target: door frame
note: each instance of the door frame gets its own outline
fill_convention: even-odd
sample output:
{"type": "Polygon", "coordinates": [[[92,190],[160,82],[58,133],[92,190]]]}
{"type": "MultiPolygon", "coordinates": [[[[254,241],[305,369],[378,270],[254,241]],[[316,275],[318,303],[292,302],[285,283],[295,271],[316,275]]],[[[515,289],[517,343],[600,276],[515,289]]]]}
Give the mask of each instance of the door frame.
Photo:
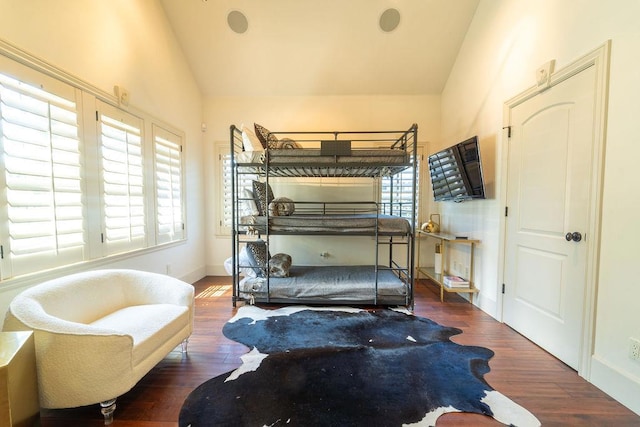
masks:
{"type": "MultiPolygon", "coordinates": [[[[588,68],[595,67],[595,86],[594,139],[592,166],[591,189],[590,194],[588,227],[586,231],[587,257],[586,285],[584,301],[583,328],[582,333],[578,374],[589,380],[594,343],[595,327],[595,314],[598,285],[602,204],[602,197],[606,132],[607,108],[611,39],[602,45],[551,75],[547,81],[531,87],[506,101],[503,108],[503,129],[501,149],[500,200],[501,212],[505,212],[507,205],[507,181],[509,169],[509,128],[511,124],[511,109],[588,68]]],[[[498,279],[500,284],[504,283],[506,257],[506,224],[505,213],[500,216],[498,279]]],[[[502,286],[498,286],[497,305],[497,318],[503,322],[503,299],[502,286]]]]}

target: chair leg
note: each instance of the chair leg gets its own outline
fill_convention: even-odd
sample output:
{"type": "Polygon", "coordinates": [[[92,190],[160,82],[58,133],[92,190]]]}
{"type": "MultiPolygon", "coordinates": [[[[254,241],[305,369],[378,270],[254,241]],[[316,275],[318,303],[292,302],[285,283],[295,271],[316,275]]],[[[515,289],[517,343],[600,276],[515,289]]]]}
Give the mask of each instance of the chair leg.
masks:
{"type": "Polygon", "coordinates": [[[183,355],[187,354],[188,340],[190,339],[186,338],[182,341],[181,346],[181,350],[183,355]]]}
{"type": "Polygon", "coordinates": [[[101,410],[102,415],[103,413],[104,419],[104,425],[110,425],[113,421],[114,415],[113,415],[116,408],[116,398],[106,401],[100,402],[101,410]]]}

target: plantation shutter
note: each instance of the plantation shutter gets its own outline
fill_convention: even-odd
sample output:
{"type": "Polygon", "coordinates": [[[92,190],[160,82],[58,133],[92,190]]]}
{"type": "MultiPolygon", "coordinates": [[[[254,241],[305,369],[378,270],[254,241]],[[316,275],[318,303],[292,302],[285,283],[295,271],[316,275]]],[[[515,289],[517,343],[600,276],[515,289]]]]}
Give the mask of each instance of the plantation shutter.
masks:
{"type": "Polygon", "coordinates": [[[37,76],[38,86],[19,81],[5,74],[0,73],[0,137],[2,148],[2,176],[6,190],[2,196],[2,232],[9,237],[2,244],[2,278],[9,277],[82,261],[85,255],[86,227],[83,218],[82,172],[78,117],[76,101],[77,91],[72,87],[43,76],[37,76]]]}
{"type": "Polygon", "coordinates": [[[145,196],[143,169],[142,119],[99,101],[97,114],[102,180],[103,235],[102,239],[107,254],[119,253],[146,247],[145,196]]]}
{"type": "Polygon", "coordinates": [[[154,151],[157,214],[156,226],[157,243],[163,243],[183,239],[185,234],[184,228],[183,211],[182,150],[182,138],[153,124],[154,151]]]}
{"type": "MultiPolygon", "coordinates": [[[[232,180],[232,176],[233,170],[231,160],[231,155],[227,145],[218,147],[218,158],[220,163],[221,179],[221,185],[219,190],[223,201],[220,205],[220,234],[230,234],[232,227],[232,211],[233,207],[232,180]]],[[[245,167],[240,169],[236,177],[236,182],[238,198],[238,208],[237,215],[241,216],[250,214],[248,207],[249,201],[246,197],[245,190],[252,191],[252,181],[258,179],[257,175],[249,168],[245,167]]],[[[238,217],[236,221],[241,221],[238,217]]]]}
{"type": "MultiPolygon", "coordinates": [[[[413,170],[410,167],[402,172],[389,177],[383,177],[381,187],[381,201],[383,204],[383,213],[399,216],[411,220],[412,207],[412,203],[414,195],[413,190],[413,170]]],[[[416,167],[416,172],[415,213],[415,223],[417,224],[419,212],[419,193],[420,161],[418,160],[416,167]]]]}
{"type": "Polygon", "coordinates": [[[232,173],[231,154],[228,152],[219,154],[219,159],[221,163],[222,177],[222,192],[223,196],[222,213],[221,228],[229,234],[232,227],[232,208],[233,204],[232,200],[232,173]]]}

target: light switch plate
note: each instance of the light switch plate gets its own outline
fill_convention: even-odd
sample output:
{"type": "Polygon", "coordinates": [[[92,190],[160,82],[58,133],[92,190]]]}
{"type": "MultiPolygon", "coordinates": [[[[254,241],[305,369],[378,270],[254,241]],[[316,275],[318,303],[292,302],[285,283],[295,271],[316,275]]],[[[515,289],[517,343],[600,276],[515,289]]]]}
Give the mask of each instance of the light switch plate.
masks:
{"type": "Polygon", "coordinates": [[[536,71],[536,80],[538,88],[545,89],[549,87],[550,83],[551,76],[554,70],[555,60],[551,60],[544,64],[539,67],[536,71]]]}

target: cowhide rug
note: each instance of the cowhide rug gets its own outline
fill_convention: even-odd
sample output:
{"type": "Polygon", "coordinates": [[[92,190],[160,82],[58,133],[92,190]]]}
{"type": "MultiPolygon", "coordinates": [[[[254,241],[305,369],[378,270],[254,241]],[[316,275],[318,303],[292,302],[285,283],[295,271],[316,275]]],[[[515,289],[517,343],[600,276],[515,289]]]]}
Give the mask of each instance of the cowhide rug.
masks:
{"type": "Polygon", "coordinates": [[[428,319],[389,309],[371,311],[341,307],[326,308],[295,306],[274,310],[267,310],[245,305],[223,327],[224,335],[253,349],[242,357],[243,363],[238,369],[205,382],[188,395],[180,413],[179,427],[224,426],[433,426],[440,415],[450,412],[468,412],[488,415],[505,424],[519,426],[540,426],[539,421],[529,412],[489,386],[482,376],[489,371],[488,361],[495,353],[483,347],[457,345],[449,340],[451,336],[461,333],[460,329],[442,326],[428,319]]]}

